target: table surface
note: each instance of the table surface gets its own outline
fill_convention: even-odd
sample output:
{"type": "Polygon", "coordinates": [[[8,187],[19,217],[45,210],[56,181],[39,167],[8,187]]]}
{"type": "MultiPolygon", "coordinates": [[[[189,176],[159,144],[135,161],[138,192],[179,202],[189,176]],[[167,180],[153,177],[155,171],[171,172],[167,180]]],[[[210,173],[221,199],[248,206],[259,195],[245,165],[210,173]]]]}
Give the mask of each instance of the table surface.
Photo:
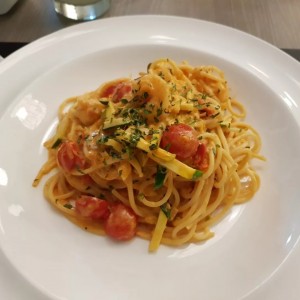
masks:
{"type": "MultiPolygon", "coordinates": [[[[264,40],[280,48],[300,49],[300,0],[186,0],[111,0],[111,5],[110,9],[102,18],[117,16],[143,14],[154,14],[173,15],[189,17],[210,21],[226,25],[247,32],[264,40]]],[[[53,6],[53,0],[19,0],[15,6],[6,14],[0,16],[0,42],[7,42],[5,43],[18,42],[29,43],[43,36],[58,30],[78,23],[78,22],[67,19],[55,13],[53,6]]]]}

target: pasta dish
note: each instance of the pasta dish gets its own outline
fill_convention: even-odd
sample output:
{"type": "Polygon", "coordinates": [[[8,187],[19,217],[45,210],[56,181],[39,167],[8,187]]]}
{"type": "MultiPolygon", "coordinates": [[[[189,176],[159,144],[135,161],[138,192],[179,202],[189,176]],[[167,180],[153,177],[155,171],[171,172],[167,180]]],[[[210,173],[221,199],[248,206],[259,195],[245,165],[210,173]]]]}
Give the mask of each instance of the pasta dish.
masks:
{"type": "Polygon", "coordinates": [[[261,142],[258,132],[251,126],[243,121],[246,115],[244,106],[232,97],[224,73],[215,66],[204,66],[194,67],[186,63],[179,65],[169,59],[160,59],[149,64],[146,71],[140,73],[138,78],[122,78],[105,83],[95,90],[66,100],[59,106],[57,131],[44,145],[48,152],[48,159],[42,167],[32,185],[37,186],[44,175],[49,174],[44,186],[44,194],[47,200],[67,218],[85,230],[121,241],[129,240],[136,236],[149,240],[149,252],[156,251],[160,244],[175,246],[207,240],[215,235],[211,228],[228,213],[232,206],[250,200],[259,188],[260,178],[250,163],[253,158],[265,160],[260,154],[261,142]]]}

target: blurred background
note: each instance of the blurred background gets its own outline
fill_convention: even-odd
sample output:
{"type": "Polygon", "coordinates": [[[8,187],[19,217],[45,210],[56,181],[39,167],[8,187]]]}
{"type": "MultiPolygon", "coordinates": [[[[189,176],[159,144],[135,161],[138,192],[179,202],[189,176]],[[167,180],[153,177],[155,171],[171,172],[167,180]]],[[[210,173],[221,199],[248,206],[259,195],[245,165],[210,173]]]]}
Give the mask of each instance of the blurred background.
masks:
{"type": "MultiPolygon", "coordinates": [[[[264,40],[280,48],[291,49],[300,49],[300,0],[111,0],[109,10],[99,18],[107,18],[117,16],[144,14],[174,15],[194,18],[211,21],[229,26],[251,34],[264,40]]],[[[0,15],[0,55],[5,56],[7,51],[11,51],[10,47],[14,42],[16,47],[31,42],[43,36],[58,30],[78,23],[80,21],[74,21],[66,18],[56,13],[54,9],[53,0],[0,0],[3,1],[17,1],[7,13],[0,15]]]]}

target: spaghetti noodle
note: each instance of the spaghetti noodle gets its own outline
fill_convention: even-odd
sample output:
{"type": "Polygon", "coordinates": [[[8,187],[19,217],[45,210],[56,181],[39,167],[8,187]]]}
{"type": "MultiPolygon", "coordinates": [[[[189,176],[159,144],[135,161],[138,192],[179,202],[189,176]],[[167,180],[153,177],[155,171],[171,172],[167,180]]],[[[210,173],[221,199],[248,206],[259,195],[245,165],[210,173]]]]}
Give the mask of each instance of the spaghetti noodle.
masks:
{"type": "Polygon", "coordinates": [[[149,64],[146,72],[135,79],[123,78],[105,83],[96,90],[83,95],[65,100],[60,106],[58,114],[59,121],[55,135],[44,143],[48,153],[48,160],[42,167],[32,185],[37,186],[44,175],[54,171],[44,185],[44,194],[51,204],[74,223],[86,230],[97,234],[108,235],[118,240],[127,240],[136,235],[142,238],[150,240],[149,251],[156,251],[160,244],[175,246],[209,239],[214,235],[210,228],[222,219],[234,204],[242,203],[252,198],[260,186],[259,176],[250,164],[253,158],[264,160],[260,153],[261,141],[258,132],[252,127],[242,121],[246,115],[243,105],[231,96],[223,72],[214,66],[193,67],[187,64],[178,65],[170,59],[160,59],[149,64]]]}

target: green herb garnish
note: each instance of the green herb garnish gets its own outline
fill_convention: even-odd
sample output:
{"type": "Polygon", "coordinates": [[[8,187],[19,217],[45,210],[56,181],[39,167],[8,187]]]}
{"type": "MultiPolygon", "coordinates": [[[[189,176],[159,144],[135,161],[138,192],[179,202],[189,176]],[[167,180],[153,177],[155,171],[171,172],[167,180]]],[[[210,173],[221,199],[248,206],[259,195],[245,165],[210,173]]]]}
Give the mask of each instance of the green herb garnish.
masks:
{"type": "Polygon", "coordinates": [[[157,149],[158,147],[158,145],[156,144],[150,144],[149,149],[152,150],[152,151],[157,149]]]}
{"type": "Polygon", "coordinates": [[[144,109],[143,112],[146,116],[147,115],[151,114],[151,111],[147,109],[144,109]]]}
{"type": "Polygon", "coordinates": [[[215,118],[216,117],[221,113],[219,112],[210,116],[212,117],[210,118],[215,118]]]}
{"type": "Polygon", "coordinates": [[[146,196],[142,193],[139,193],[137,196],[137,197],[139,200],[143,200],[145,197],[146,196]]]}
{"type": "Polygon", "coordinates": [[[203,174],[203,172],[199,170],[196,170],[193,175],[192,180],[196,180],[202,176],[203,174]]]}
{"type": "Polygon", "coordinates": [[[52,146],[51,148],[54,149],[58,147],[62,142],[62,139],[60,138],[58,138],[52,146]]]}
{"type": "Polygon", "coordinates": [[[165,150],[169,152],[170,146],[171,148],[171,143],[169,143],[164,147],[164,151],[165,150]]]}
{"type": "Polygon", "coordinates": [[[129,138],[130,146],[135,147],[136,147],[136,146],[140,139],[142,135],[142,133],[139,129],[135,128],[133,132],[131,133],[129,138]]]}
{"type": "Polygon", "coordinates": [[[86,175],[86,173],[77,166],[76,165],[76,170],[83,175],[86,175]]]}
{"type": "Polygon", "coordinates": [[[106,100],[99,100],[100,103],[106,106],[106,104],[107,106],[109,102],[106,100]]]}
{"type": "Polygon", "coordinates": [[[157,108],[157,117],[159,117],[162,113],[163,112],[162,107],[158,107],[160,108],[157,108]]]}
{"type": "Polygon", "coordinates": [[[121,103],[126,104],[129,102],[127,99],[123,98],[122,100],[121,98],[121,103]]]}
{"type": "Polygon", "coordinates": [[[170,219],[171,215],[171,210],[168,206],[170,205],[168,203],[164,203],[164,204],[160,206],[161,209],[167,218],[168,219],[170,219]]]}
{"type": "Polygon", "coordinates": [[[145,99],[147,99],[149,95],[148,92],[144,92],[143,97],[145,99]]]}
{"type": "Polygon", "coordinates": [[[116,151],[112,148],[111,148],[108,153],[111,157],[117,159],[121,159],[121,154],[116,151]]]}
{"type": "Polygon", "coordinates": [[[71,204],[67,203],[63,205],[65,208],[72,209],[73,207],[71,204]]]}
{"type": "Polygon", "coordinates": [[[102,136],[101,137],[101,138],[97,140],[97,143],[100,144],[104,144],[108,141],[109,137],[104,135],[102,136]]]}
{"type": "Polygon", "coordinates": [[[167,171],[168,170],[164,167],[160,165],[158,165],[157,168],[157,172],[155,177],[155,181],[154,188],[156,190],[162,187],[163,186],[167,171]]]}
{"type": "Polygon", "coordinates": [[[98,197],[99,198],[103,200],[107,199],[106,198],[104,194],[102,193],[100,193],[98,197]]]}
{"type": "Polygon", "coordinates": [[[83,138],[82,135],[79,135],[77,140],[77,144],[80,144],[83,138]]]}

